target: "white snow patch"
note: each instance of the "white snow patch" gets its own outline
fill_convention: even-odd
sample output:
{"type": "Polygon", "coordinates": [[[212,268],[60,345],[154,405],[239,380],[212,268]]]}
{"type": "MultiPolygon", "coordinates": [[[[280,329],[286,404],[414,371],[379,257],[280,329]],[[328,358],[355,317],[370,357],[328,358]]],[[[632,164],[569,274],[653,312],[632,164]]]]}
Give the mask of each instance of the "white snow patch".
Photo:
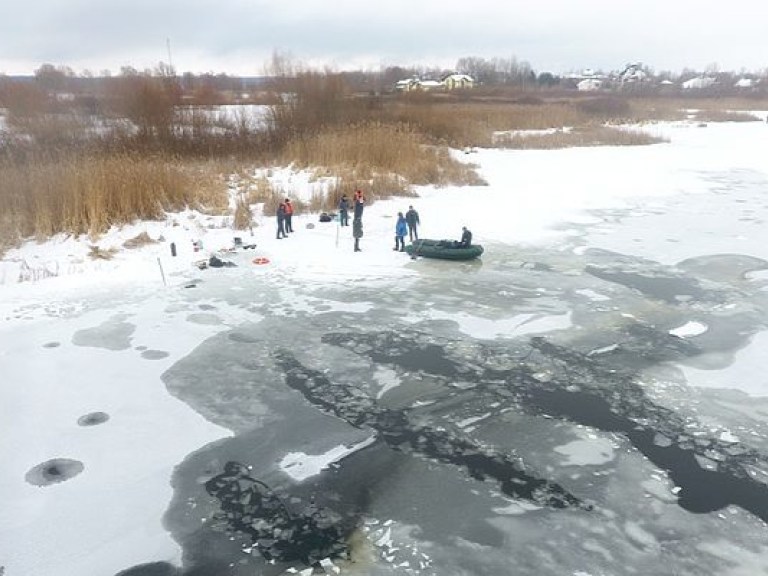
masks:
{"type": "Polygon", "coordinates": [[[465,419],[457,422],[457,427],[464,428],[482,420],[486,418],[492,414],[490,412],[482,415],[465,419]]]}
{"type": "Polygon", "coordinates": [[[375,440],[375,435],[365,440],[351,446],[343,445],[337,446],[322,454],[316,455],[311,455],[301,452],[291,452],[285,455],[279,463],[279,467],[292,478],[297,481],[301,481],[321,473],[324,470],[330,465],[341,460],[350,454],[372,444],[375,440]]]}
{"type": "Polygon", "coordinates": [[[708,329],[707,325],[703,323],[695,321],[689,321],[675,329],[669,330],[669,334],[682,338],[699,335],[707,331],[708,329]]]}
{"type": "Polygon", "coordinates": [[[719,370],[706,370],[683,365],[679,365],[689,385],[704,388],[715,388],[740,390],[752,396],[759,397],[768,396],[768,373],[765,369],[765,351],[768,346],[768,332],[760,332],[754,336],[748,345],[736,353],[731,364],[719,370]]]}
{"type": "Polygon", "coordinates": [[[606,296],[595,291],[590,289],[580,289],[575,291],[575,293],[580,294],[586,297],[595,302],[604,301],[610,300],[610,297],[606,296]]]}
{"type": "Polygon", "coordinates": [[[374,380],[381,385],[381,389],[377,393],[376,398],[379,399],[383,397],[386,392],[402,384],[402,382],[397,372],[389,368],[377,366],[373,375],[374,380]]]}
{"type": "Polygon", "coordinates": [[[531,512],[540,510],[543,508],[530,502],[519,500],[521,501],[509,501],[508,505],[504,507],[495,507],[491,510],[500,515],[522,515],[531,512]]]}
{"type": "Polygon", "coordinates": [[[721,432],[720,436],[720,440],[727,442],[735,443],[740,441],[739,437],[735,435],[729,430],[726,430],[721,432]]]}
{"type": "Polygon", "coordinates": [[[615,451],[613,446],[607,439],[601,438],[585,439],[576,440],[554,448],[554,451],[565,456],[564,465],[573,465],[577,466],[594,465],[601,465],[613,460],[615,451]]]}
{"type": "Polygon", "coordinates": [[[507,318],[493,320],[476,316],[461,312],[452,313],[431,309],[424,312],[422,316],[432,319],[447,319],[457,322],[461,332],[475,338],[482,339],[507,338],[566,329],[572,326],[571,313],[559,315],[527,314],[520,314],[507,318]]]}
{"type": "MultiPolygon", "coordinates": [[[[231,433],[209,422],[167,392],[160,376],[207,338],[226,328],[222,325],[203,325],[186,322],[186,312],[173,313],[166,311],[167,300],[155,294],[139,306],[127,293],[121,308],[125,322],[135,326],[128,349],[117,350],[72,344],[73,334],[109,321],[117,312],[101,310],[69,318],[41,305],[34,310],[34,321],[12,319],[0,323],[0,339],[3,343],[0,365],[4,383],[14,383],[0,389],[1,462],[0,556],[9,573],[50,575],[112,574],[128,566],[155,560],[180,562],[180,548],[163,527],[162,520],[173,492],[169,480],[175,466],[191,452],[231,433]],[[43,488],[26,483],[25,473],[37,464],[58,457],[74,458],[84,463],[84,472],[66,482],[43,488]],[[78,417],[99,410],[111,416],[107,422],[93,427],[77,426],[78,417]],[[134,344],[163,352],[168,356],[153,360],[143,359],[134,344]],[[53,546],[60,554],[40,554],[53,546]],[[58,342],[58,347],[44,348],[46,342],[58,342]]],[[[87,299],[91,291],[81,289],[82,297],[87,299]]]]}

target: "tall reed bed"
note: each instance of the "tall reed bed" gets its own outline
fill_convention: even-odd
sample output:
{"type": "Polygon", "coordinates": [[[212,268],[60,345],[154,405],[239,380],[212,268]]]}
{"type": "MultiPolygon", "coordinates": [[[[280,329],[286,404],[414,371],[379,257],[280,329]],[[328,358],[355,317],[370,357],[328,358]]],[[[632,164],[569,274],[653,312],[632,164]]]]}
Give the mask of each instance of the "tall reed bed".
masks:
{"type": "Polygon", "coordinates": [[[0,202],[4,207],[0,226],[5,232],[6,240],[34,236],[42,238],[58,233],[79,234],[104,232],[110,225],[130,223],[136,219],[157,219],[162,217],[165,210],[180,209],[196,202],[194,185],[175,158],[164,156],[147,157],[136,154],[116,154],[107,156],[75,156],[14,163],[6,162],[0,166],[0,202]]]}
{"type": "Polygon", "coordinates": [[[558,131],[546,134],[502,134],[496,137],[496,146],[501,148],[516,149],[536,149],[541,150],[577,147],[612,146],[633,146],[648,145],[668,141],[663,138],[637,130],[606,126],[592,126],[594,127],[579,128],[568,131],[558,131]]]}
{"type": "Polygon", "coordinates": [[[283,153],[283,159],[300,167],[324,167],[346,171],[347,179],[368,182],[375,179],[382,185],[382,195],[386,192],[385,187],[397,192],[407,192],[409,184],[454,184],[479,183],[471,167],[457,161],[445,150],[431,146],[429,138],[405,124],[389,124],[378,122],[368,122],[346,126],[332,127],[309,136],[292,140],[287,144],[283,153]]]}
{"type": "Polygon", "coordinates": [[[387,113],[393,120],[403,123],[441,143],[455,147],[480,146],[494,146],[493,133],[497,131],[534,130],[591,125],[610,119],[627,116],[627,112],[622,107],[622,112],[617,112],[617,107],[603,101],[587,107],[582,101],[540,102],[528,104],[469,101],[460,103],[434,103],[427,105],[394,105],[387,113]]]}

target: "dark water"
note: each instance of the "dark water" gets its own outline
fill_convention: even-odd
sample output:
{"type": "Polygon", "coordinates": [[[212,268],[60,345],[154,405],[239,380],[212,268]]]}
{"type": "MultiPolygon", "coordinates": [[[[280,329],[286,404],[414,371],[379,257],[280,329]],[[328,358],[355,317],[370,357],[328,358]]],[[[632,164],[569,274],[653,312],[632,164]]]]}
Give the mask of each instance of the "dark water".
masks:
{"type": "MultiPolygon", "coordinates": [[[[640,556],[653,574],[720,574],[727,563],[719,556],[700,553],[696,542],[724,537],[712,513],[728,511],[733,519],[733,546],[753,547],[764,539],[768,510],[766,442],[756,421],[752,442],[723,440],[710,424],[696,422],[696,411],[680,393],[667,399],[650,392],[644,381],[647,371],[695,361],[704,355],[733,353],[764,325],[768,303],[764,292],[744,281],[743,270],[764,265],[751,259],[719,257],[710,277],[706,263],[692,260],[677,268],[598,250],[583,255],[488,251],[484,265],[457,275],[437,267],[411,287],[356,287],[337,294],[324,287],[312,287],[306,295],[319,301],[376,302],[367,313],[334,312],[331,306],[314,307],[315,312],[271,317],[269,305],[257,308],[265,318],[220,334],[168,371],[163,379],[171,392],[210,419],[235,431],[233,438],[202,449],[180,465],[174,478],[175,496],[165,521],[185,550],[183,574],[281,574],[286,569],[316,565],[321,556],[354,565],[361,574],[398,574],[396,557],[409,546],[432,546],[426,565],[409,558],[409,573],[442,574],[503,573],[510,554],[517,554],[519,574],[561,574],[590,569],[617,574],[639,554],[619,532],[625,524],[640,523],[671,551],[660,554],[647,547],[640,556]],[[515,315],[572,316],[572,327],[546,334],[483,338],[464,333],[445,315],[455,312],[491,320],[515,315]],[[285,516],[216,496],[204,487],[224,473],[228,461],[246,466],[248,482],[259,483],[291,512],[285,516]],[[611,439],[617,454],[612,461],[577,472],[558,463],[551,448],[569,442],[580,428],[611,439]],[[286,453],[320,454],[339,444],[352,445],[369,436],[374,441],[310,479],[293,480],[277,465],[286,453]],[[385,516],[417,525],[403,543],[375,550],[378,560],[352,561],[367,547],[358,542],[370,519],[385,516]],[[654,506],[643,500],[646,474],[625,472],[648,465],[659,470],[677,489],[654,506]],[[705,323],[710,329],[697,338],[678,338],[669,331],[692,319],[705,323]],[[538,512],[518,517],[498,515],[499,498],[532,506],[538,512]],[[318,509],[325,511],[325,525],[290,534],[291,521],[309,517],[318,509]],[[612,554],[589,558],[581,547],[582,532],[612,554]],[[398,379],[398,385],[384,394],[376,374],[384,369],[398,379]],[[653,529],[661,513],[679,519],[672,538],[665,520],[653,529]],[[456,542],[474,542],[477,552],[457,548],[456,542]],[[618,505],[609,491],[622,490],[625,503],[618,505]],[[278,529],[280,535],[268,539],[265,531],[278,529]],[[679,512],[671,512],[666,502],[675,502],[679,512]],[[591,527],[613,526],[600,534],[591,527]],[[441,312],[439,320],[423,311],[441,312]]],[[[177,574],[169,564],[140,566],[125,575],[177,574]]],[[[724,412],[722,426],[737,427],[739,416],[724,412]]]]}

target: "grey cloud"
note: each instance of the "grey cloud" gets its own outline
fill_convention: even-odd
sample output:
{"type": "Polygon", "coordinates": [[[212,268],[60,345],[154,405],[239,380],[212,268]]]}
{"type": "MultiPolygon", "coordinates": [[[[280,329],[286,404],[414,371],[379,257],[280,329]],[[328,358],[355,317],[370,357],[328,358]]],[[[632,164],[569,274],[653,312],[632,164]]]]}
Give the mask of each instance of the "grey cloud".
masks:
{"type": "Polygon", "coordinates": [[[37,0],[29,5],[16,1],[13,18],[0,20],[3,49],[0,53],[0,71],[24,65],[29,73],[43,62],[69,65],[76,69],[84,62],[115,70],[125,63],[140,67],[166,58],[166,39],[170,39],[180,70],[218,69],[237,73],[245,68],[253,70],[255,60],[265,61],[274,49],[293,54],[298,60],[329,61],[340,67],[365,55],[372,63],[405,64],[428,61],[453,62],[464,55],[515,57],[530,62],[535,69],[558,71],[582,67],[615,68],[631,60],[640,60],[658,69],[676,69],[716,62],[727,68],[753,68],[768,66],[764,56],[768,51],[761,27],[768,18],[768,4],[758,0],[731,0],[728,11],[713,0],[703,0],[693,8],[659,0],[633,0],[623,3],[604,0],[551,0],[538,6],[515,1],[393,0],[376,5],[355,0],[292,0],[278,3],[261,0],[137,0],[133,1],[37,0]]]}

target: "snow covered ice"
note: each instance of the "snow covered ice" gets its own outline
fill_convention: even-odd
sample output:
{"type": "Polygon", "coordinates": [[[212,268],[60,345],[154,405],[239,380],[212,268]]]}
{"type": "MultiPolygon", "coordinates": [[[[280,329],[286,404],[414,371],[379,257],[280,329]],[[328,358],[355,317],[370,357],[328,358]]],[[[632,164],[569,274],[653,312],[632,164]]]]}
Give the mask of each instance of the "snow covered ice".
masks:
{"type": "MultiPolygon", "coordinates": [[[[611,574],[753,575],[768,572],[768,384],[762,350],[768,307],[768,170],[766,123],[660,124],[650,128],[671,140],[655,146],[534,151],[481,150],[461,157],[477,164],[489,186],[420,190],[420,197],[377,202],[366,208],[362,253],[354,254],[349,231],[300,214],[288,240],[275,241],[273,219],[261,217],[253,235],[231,231],[218,219],[191,212],[110,232],[96,242],[105,249],[143,232],[165,240],[136,250],[121,249],[111,261],[89,261],[87,241],[59,238],[9,251],[0,264],[0,563],[6,576],[311,574],[306,559],[316,560],[315,573],[461,575],[513,573],[522,575],[611,574]],[[391,250],[394,215],[411,203],[419,210],[426,238],[457,238],[464,224],[486,248],[481,262],[413,261],[391,250]],[[193,265],[213,251],[237,267],[202,270],[193,265]],[[234,249],[233,235],[257,249],[234,249]]],[[[303,175],[275,171],[291,197],[312,194],[303,175]]]]}

